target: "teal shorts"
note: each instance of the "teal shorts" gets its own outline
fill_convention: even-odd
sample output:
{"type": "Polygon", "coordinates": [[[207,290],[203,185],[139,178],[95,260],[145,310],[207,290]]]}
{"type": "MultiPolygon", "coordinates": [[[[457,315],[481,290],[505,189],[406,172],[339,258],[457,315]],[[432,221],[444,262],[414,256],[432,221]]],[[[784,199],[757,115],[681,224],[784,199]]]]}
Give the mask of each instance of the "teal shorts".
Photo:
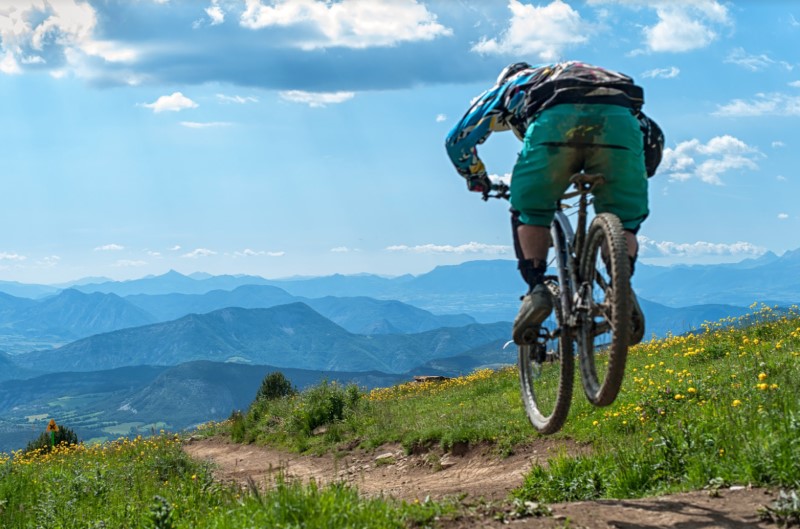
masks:
{"type": "Polygon", "coordinates": [[[558,201],[568,188],[570,176],[582,170],[588,173],[603,173],[606,182],[594,190],[594,209],[596,213],[611,212],[619,217],[625,229],[636,231],[648,214],[648,181],[645,170],[642,133],[637,120],[629,109],[621,106],[598,104],[562,104],[543,111],[527,129],[523,146],[513,170],[511,184],[511,206],[520,212],[520,220],[524,225],[549,226],[553,219],[558,201]]]}

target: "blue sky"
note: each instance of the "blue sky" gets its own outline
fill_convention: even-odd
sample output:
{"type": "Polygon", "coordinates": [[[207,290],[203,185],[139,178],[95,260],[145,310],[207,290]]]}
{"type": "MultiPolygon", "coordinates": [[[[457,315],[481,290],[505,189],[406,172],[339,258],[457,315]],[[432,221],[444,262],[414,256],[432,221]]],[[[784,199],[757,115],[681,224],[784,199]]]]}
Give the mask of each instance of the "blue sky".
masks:
{"type": "MultiPolygon", "coordinates": [[[[3,0],[0,4],[0,148],[2,175],[0,280],[55,283],[92,275],[123,279],[168,271],[257,274],[267,277],[370,272],[390,275],[425,272],[437,265],[486,258],[512,258],[506,203],[481,201],[452,169],[442,145],[446,134],[475,96],[491,85],[502,66],[521,59],[533,63],[577,59],[624,71],[646,88],[646,110],[665,130],[668,149],[659,174],[650,180],[651,215],[640,232],[642,260],[655,264],[722,262],[796,249],[800,224],[798,161],[800,106],[800,4],[791,1],[645,0],[530,1],[442,0],[128,0],[3,0]]],[[[492,174],[509,174],[519,145],[511,133],[494,134],[479,150],[492,174]]]]}

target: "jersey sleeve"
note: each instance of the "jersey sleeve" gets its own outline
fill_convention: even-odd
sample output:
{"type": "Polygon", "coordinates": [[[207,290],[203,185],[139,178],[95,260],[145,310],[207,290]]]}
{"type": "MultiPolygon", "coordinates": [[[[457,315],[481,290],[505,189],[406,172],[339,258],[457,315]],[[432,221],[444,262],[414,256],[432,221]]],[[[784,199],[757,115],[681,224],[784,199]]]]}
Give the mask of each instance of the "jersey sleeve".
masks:
{"type": "Polygon", "coordinates": [[[507,130],[509,127],[505,120],[506,111],[503,104],[503,86],[496,86],[479,96],[464,116],[447,135],[446,142],[446,150],[451,161],[460,175],[465,178],[478,177],[483,177],[487,175],[485,167],[478,155],[476,146],[485,141],[492,132],[507,130]]]}

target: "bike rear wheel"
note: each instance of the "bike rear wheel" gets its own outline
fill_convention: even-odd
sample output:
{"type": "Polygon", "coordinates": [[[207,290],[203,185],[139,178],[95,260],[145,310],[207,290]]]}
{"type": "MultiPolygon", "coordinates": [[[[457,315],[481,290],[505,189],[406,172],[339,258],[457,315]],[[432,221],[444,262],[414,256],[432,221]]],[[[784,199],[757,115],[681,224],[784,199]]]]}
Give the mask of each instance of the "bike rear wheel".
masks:
{"type": "Polygon", "coordinates": [[[581,375],[585,394],[590,402],[597,406],[607,406],[614,402],[620,389],[624,375],[631,330],[630,283],[630,267],[625,236],[621,222],[615,215],[604,213],[596,216],[590,225],[580,261],[581,294],[581,304],[587,309],[581,318],[577,334],[581,375]]]}

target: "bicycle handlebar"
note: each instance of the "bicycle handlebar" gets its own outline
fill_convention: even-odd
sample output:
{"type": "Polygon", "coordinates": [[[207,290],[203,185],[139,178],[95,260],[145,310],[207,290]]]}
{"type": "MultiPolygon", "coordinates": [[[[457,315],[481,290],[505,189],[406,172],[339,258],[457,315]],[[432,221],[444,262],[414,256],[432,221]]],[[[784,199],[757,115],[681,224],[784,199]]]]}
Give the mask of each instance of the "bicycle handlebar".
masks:
{"type": "MultiPolygon", "coordinates": [[[[573,198],[580,195],[591,193],[596,187],[605,183],[605,179],[602,174],[575,173],[570,179],[570,183],[573,184],[576,190],[571,192],[565,192],[561,199],[562,200],[573,198]]],[[[491,185],[491,189],[483,192],[482,199],[487,202],[489,198],[510,199],[510,186],[502,182],[496,182],[491,185]]]]}

